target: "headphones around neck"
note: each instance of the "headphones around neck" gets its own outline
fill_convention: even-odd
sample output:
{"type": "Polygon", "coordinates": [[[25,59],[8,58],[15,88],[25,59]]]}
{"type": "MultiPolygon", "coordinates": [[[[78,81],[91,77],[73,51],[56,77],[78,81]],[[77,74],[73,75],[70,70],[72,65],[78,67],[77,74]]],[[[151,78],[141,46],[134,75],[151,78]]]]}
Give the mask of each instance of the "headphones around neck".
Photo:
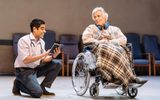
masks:
{"type": "Polygon", "coordinates": [[[107,29],[110,25],[109,21],[108,23],[107,21],[104,26],[99,25],[95,25],[97,26],[99,30],[107,29]]]}

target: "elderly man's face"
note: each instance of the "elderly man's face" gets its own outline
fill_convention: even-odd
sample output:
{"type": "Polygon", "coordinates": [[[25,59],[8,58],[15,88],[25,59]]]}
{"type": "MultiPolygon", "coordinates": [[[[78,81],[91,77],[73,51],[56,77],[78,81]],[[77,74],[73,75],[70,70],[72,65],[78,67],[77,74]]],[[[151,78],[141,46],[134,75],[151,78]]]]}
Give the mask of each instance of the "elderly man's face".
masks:
{"type": "Polygon", "coordinates": [[[96,25],[104,26],[105,22],[106,22],[106,18],[104,14],[100,11],[96,11],[98,12],[95,12],[93,16],[93,20],[95,21],[96,25]]]}

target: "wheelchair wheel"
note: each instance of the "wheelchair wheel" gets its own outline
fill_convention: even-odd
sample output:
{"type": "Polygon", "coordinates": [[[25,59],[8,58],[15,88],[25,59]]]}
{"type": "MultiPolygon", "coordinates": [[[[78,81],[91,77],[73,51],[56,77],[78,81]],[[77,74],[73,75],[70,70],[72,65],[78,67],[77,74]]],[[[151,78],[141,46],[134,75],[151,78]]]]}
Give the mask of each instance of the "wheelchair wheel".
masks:
{"type": "Polygon", "coordinates": [[[118,87],[116,90],[117,94],[122,95],[126,94],[125,93],[125,92],[122,88],[122,86],[118,87]]]}
{"type": "Polygon", "coordinates": [[[138,89],[136,88],[128,88],[128,95],[132,98],[136,97],[138,93],[138,89]]]}
{"type": "Polygon", "coordinates": [[[90,80],[90,76],[89,69],[87,66],[88,66],[86,62],[87,58],[85,57],[84,53],[82,53],[78,54],[78,55],[74,61],[72,68],[72,83],[73,87],[77,94],[77,95],[81,96],[85,94],[88,88],[90,80]]]}
{"type": "Polygon", "coordinates": [[[93,98],[97,98],[99,95],[99,86],[98,88],[99,84],[93,83],[90,88],[90,94],[93,98]]]}

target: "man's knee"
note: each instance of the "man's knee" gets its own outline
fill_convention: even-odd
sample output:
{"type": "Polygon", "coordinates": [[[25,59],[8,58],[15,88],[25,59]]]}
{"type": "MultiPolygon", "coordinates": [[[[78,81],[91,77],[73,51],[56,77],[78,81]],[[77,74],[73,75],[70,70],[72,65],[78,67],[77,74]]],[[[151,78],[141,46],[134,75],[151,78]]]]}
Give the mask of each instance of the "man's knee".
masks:
{"type": "Polygon", "coordinates": [[[60,61],[53,61],[53,63],[52,63],[55,68],[56,66],[57,71],[59,68],[59,71],[62,67],[62,65],[60,61]]]}
{"type": "Polygon", "coordinates": [[[37,90],[31,93],[31,96],[34,98],[40,98],[41,97],[43,93],[42,89],[38,89],[40,90],[37,90]]]}

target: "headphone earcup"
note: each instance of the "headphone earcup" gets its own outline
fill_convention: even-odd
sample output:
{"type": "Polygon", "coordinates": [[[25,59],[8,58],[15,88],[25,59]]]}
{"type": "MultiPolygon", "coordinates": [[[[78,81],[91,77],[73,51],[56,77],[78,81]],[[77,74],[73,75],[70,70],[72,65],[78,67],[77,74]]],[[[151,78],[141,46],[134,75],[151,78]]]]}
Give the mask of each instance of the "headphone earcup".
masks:
{"type": "Polygon", "coordinates": [[[96,25],[100,31],[101,29],[102,31],[102,26],[98,25],[96,25]]]}
{"type": "Polygon", "coordinates": [[[107,29],[110,25],[110,23],[108,22],[106,23],[105,24],[104,29],[107,29]]]}

